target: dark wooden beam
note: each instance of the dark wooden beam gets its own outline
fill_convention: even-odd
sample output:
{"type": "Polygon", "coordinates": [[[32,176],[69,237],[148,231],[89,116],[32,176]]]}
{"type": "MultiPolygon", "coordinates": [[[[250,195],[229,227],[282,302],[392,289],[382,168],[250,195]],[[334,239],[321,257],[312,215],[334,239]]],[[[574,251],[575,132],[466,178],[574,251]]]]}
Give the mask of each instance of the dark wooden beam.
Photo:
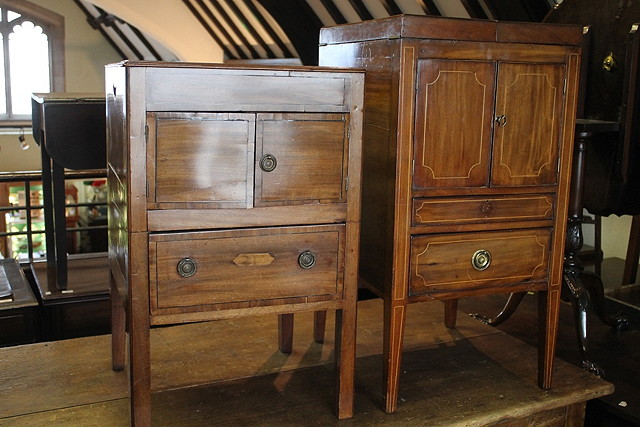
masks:
{"type": "Polygon", "coordinates": [[[348,22],[336,5],[333,0],[321,0],[321,3],[325,8],[332,18],[336,24],[343,24],[348,22]]]}
{"type": "Polygon", "coordinates": [[[237,57],[228,49],[224,43],[218,36],[213,29],[191,2],[190,0],[183,0],[183,2],[187,7],[193,15],[200,23],[214,40],[217,45],[221,48],[225,57],[229,59],[237,59],[237,57]]]}
{"type": "Polygon", "coordinates": [[[296,56],[272,27],[260,11],[253,2],[252,0],[243,0],[243,2],[253,15],[259,22],[267,33],[280,49],[283,53],[286,58],[292,58],[296,56]]]}
{"type": "Polygon", "coordinates": [[[349,0],[349,2],[353,8],[354,8],[360,19],[364,21],[366,20],[370,20],[374,19],[373,17],[362,0],[349,0]]]}
{"type": "Polygon", "coordinates": [[[248,56],[234,40],[232,37],[224,27],[218,20],[213,13],[205,4],[203,0],[195,0],[196,2],[204,12],[207,18],[214,24],[216,28],[222,35],[225,38],[229,45],[233,47],[237,54],[240,59],[249,59],[248,56]]]}
{"type": "Polygon", "coordinates": [[[427,16],[428,15],[432,15],[441,16],[441,12],[439,10],[433,0],[417,0],[417,1],[427,16]]]}
{"type": "Polygon", "coordinates": [[[245,15],[235,3],[233,0],[226,0],[226,3],[233,12],[242,22],[241,22],[247,29],[251,35],[262,48],[265,51],[268,58],[276,58],[275,54],[259,33],[250,22],[245,15]]]}
{"type": "Polygon", "coordinates": [[[304,65],[318,65],[318,53],[319,33],[320,29],[323,25],[306,1],[294,0],[257,0],[278,23],[296,49],[300,59],[304,65]]]}
{"type": "Polygon", "coordinates": [[[154,58],[155,60],[159,60],[159,61],[163,60],[162,56],[161,56],[149,41],[142,33],[142,32],[135,27],[129,25],[129,27],[149,51],[154,58]]]}
{"type": "Polygon", "coordinates": [[[383,6],[387,12],[390,16],[402,14],[403,12],[396,2],[395,0],[380,0],[383,6]]]}
{"type": "Polygon", "coordinates": [[[486,13],[480,4],[478,0],[460,0],[470,17],[474,19],[489,19],[486,13]]]}
{"type": "Polygon", "coordinates": [[[241,49],[243,44],[246,48],[250,54],[253,59],[259,59],[261,56],[247,39],[242,31],[237,26],[234,19],[229,15],[221,4],[219,0],[209,0],[209,2],[215,9],[225,22],[227,25],[240,41],[241,45],[237,46],[241,49]]]}
{"type": "Polygon", "coordinates": [[[80,0],[73,0],[76,4],[85,15],[90,26],[96,30],[101,34],[120,56],[122,60],[128,59],[126,54],[124,53],[113,39],[96,20],[96,19],[86,7],[82,3],[80,0]]]}
{"type": "Polygon", "coordinates": [[[96,6],[94,6],[99,13],[100,13],[100,17],[95,18],[98,23],[113,30],[124,44],[129,48],[136,57],[135,59],[141,60],[144,59],[144,56],[137,47],[122,31],[118,26],[117,22],[119,19],[113,15],[106,12],[102,9],[96,6]]]}
{"type": "Polygon", "coordinates": [[[492,12],[495,19],[509,21],[532,22],[541,22],[551,9],[549,3],[545,0],[484,0],[486,4],[492,12]]]}

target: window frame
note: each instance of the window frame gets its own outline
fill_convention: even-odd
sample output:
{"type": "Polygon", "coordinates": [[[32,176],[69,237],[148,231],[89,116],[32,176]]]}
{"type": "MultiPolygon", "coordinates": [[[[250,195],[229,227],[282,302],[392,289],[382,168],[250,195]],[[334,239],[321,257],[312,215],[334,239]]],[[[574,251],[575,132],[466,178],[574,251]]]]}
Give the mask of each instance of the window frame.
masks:
{"type": "MultiPolygon", "coordinates": [[[[0,8],[20,14],[22,18],[28,20],[41,27],[48,38],[49,42],[49,55],[51,92],[65,92],[65,70],[64,39],[65,29],[63,16],[37,5],[24,0],[0,0],[0,8]]],[[[31,125],[31,118],[27,119],[0,119],[0,127],[23,127],[31,125]]],[[[7,84],[8,80],[6,80],[4,90],[9,97],[7,84]]],[[[6,73],[5,64],[2,64],[2,68],[0,72],[6,73]]],[[[6,37],[3,37],[3,42],[6,43],[6,37]]],[[[5,57],[9,53],[5,50],[5,57]]]]}

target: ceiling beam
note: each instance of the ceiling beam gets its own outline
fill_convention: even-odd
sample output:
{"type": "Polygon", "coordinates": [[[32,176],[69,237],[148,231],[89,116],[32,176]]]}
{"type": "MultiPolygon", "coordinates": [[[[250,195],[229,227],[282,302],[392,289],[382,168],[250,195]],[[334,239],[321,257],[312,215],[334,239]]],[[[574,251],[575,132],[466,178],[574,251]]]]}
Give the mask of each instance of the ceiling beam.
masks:
{"type": "Polygon", "coordinates": [[[117,24],[118,18],[111,14],[106,13],[104,10],[96,6],[96,10],[100,13],[99,17],[95,18],[97,23],[104,26],[112,29],[123,43],[127,46],[136,57],[132,59],[143,60],[144,56],[137,47],[122,31],[117,24]]]}
{"type": "Polygon", "coordinates": [[[215,9],[238,39],[239,39],[242,44],[237,47],[242,48],[242,45],[244,45],[250,54],[253,59],[259,59],[261,56],[255,49],[251,43],[247,39],[242,31],[238,27],[235,22],[233,18],[229,16],[229,15],[221,4],[219,0],[210,0],[209,2],[215,9]]]}
{"type": "Polygon", "coordinates": [[[280,49],[285,57],[286,58],[292,58],[296,56],[272,27],[252,0],[243,0],[243,2],[253,15],[259,22],[267,33],[280,49]]]}
{"type": "Polygon", "coordinates": [[[183,2],[187,7],[193,15],[214,40],[217,45],[221,48],[225,57],[229,59],[237,59],[237,57],[228,49],[226,45],[219,37],[215,31],[200,12],[197,10],[190,0],[183,0],[183,2]]]}
{"type": "Polygon", "coordinates": [[[320,0],[322,5],[323,5],[334,21],[338,25],[347,23],[347,20],[338,8],[333,0],[320,0]]]}
{"type": "Polygon", "coordinates": [[[396,2],[395,0],[380,0],[383,6],[389,15],[392,16],[402,14],[403,12],[396,2]]]}
{"type": "Polygon", "coordinates": [[[241,21],[240,23],[244,25],[251,35],[262,48],[265,52],[268,58],[276,58],[276,55],[270,47],[255,28],[250,22],[245,15],[235,3],[233,0],[226,0],[226,4],[241,21]]]}
{"type": "Polygon", "coordinates": [[[478,0],[460,0],[462,4],[471,18],[476,19],[489,19],[486,13],[480,4],[478,0]]]}
{"type": "Polygon", "coordinates": [[[369,11],[363,1],[364,0],[349,0],[349,2],[356,12],[361,20],[365,21],[366,20],[370,20],[374,19],[374,18],[369,11]]]}
{"type": "Polygon", "coordinates": [[[417,1],[427,16],[428,15],[432,15],[441,16],[441,13],[436,5],[433,0],[417,0],[417,1]]]}
{"type": "Polygon", "coordinates": [[[128,59],[127,56],[112,38],[97,21],[96,19],[80,0],[73,0],[76,4],[85,15],[90,26],[101,33],[101,34],[114,49],[118,54],[122,60],[128,59]]]}
{"type": "MultiPolygon", "coordinates": [[[[213,13],[205,4],[203,0],[195,0],[198,5],[204,12],[207,18],[212,22],[215,27],[222,35],[226,40],[227,43],[223,43],[226,45],[228,43],[236,51],[237,55],[240,59],[249,59],[248,56],[234,40],[232,37],[213,13]]],[[[234,59],[233,57],[228,59],[234,59]]]]}
{"type": "Polygon", "coordinates": [[[159,61],[163,60],[162,56],[159,54],[155,48],[150,42],[143,34],[142,32],[135,27],[129,25],[129,27],[134,33],[142,43],[149,51],[154,58],[155,60],[159,60],[159,61]]]}
{"type": "Polygon", "coordinates": [[[294,0],[257,0],[279,24],[297,51],[301,62],[305,65],[318,65],[318,54],[319,32],[323,24],[311,8],[306,1],[294,0]]]}

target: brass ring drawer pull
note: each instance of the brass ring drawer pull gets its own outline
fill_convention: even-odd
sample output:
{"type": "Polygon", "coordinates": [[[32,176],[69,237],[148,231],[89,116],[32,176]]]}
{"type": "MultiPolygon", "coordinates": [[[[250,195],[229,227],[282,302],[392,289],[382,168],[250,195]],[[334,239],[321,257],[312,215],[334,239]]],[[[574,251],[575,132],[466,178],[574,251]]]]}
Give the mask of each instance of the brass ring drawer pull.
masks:
{"type": "Polygon", "coordinates": [[[260,161],[260,168],[265,172],[269,172],[273,171],[276,167],[277,165],[277,161],[276,157],[271,154],[267,154],[263,155],[260,161]]]}
{"type": "Polygon", "coordinates": [[[188,257],[181,259],[177,265],[177,271],[180,276],[184,278],[187,278],[192,276],[196,273],[197,269],[197,265],[196,261],[188,257]]]}
{"type": "Polygon", "coordinates": [[[491,262],[491,254],[489,251],[482,249],[484,250],[479,250],[474,253],[471,259],[471,263],[474,269],[481,271],[486,270],[489,266],[491,262]]]}
{"type": "Polygon", "coordinates": [[[300,254],[298,258],[298,263],[301,268],[306,269],[311,269],[316,263],[316,258],[315,254],[308,250],[306,250],[300,254]]]}

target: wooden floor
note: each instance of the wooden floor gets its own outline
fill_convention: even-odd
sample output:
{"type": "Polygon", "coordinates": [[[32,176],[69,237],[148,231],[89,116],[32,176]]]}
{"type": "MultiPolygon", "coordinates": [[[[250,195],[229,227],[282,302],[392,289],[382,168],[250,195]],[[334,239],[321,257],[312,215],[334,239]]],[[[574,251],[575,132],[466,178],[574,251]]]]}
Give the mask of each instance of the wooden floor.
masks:
{"type": "MultiPolygon", "coordinates": [[[[152,330],[152,379],[154,424],[161,426],[247,425],[443,425],[518,425],[525,421],[537,425],[534,413],[561,416],[566,406],[612,393],[612,385],[561,360],[557,361],[552,391],[542,391],[536,385],[537,361],[535,348],[461,313],[456,330],[445,329],[442,320],[443,306],[437,302],[411,305],[408,311],[398,413],[387,415],[382,410],[382,302],[375,299],[359,302],[355,416],[352,420],[339,422],[333,416],[332,336],[328,333],[324,345],[313,343],[310,313],[297,314],[293,354],[285,355],[277,351],[276,315],[158,328],[152,330]]],[[[110,336],[105,335],[0,349],[0,371],[4,374],[0,392],[0,426],[123,426],[128,424],[128,404],[125,373],[110,371],[110,336]]],[[[525,326],[533,330],[535,322],[525,326]]],[[[330,320],[327,330],[333,330],[330,320]]]]}

